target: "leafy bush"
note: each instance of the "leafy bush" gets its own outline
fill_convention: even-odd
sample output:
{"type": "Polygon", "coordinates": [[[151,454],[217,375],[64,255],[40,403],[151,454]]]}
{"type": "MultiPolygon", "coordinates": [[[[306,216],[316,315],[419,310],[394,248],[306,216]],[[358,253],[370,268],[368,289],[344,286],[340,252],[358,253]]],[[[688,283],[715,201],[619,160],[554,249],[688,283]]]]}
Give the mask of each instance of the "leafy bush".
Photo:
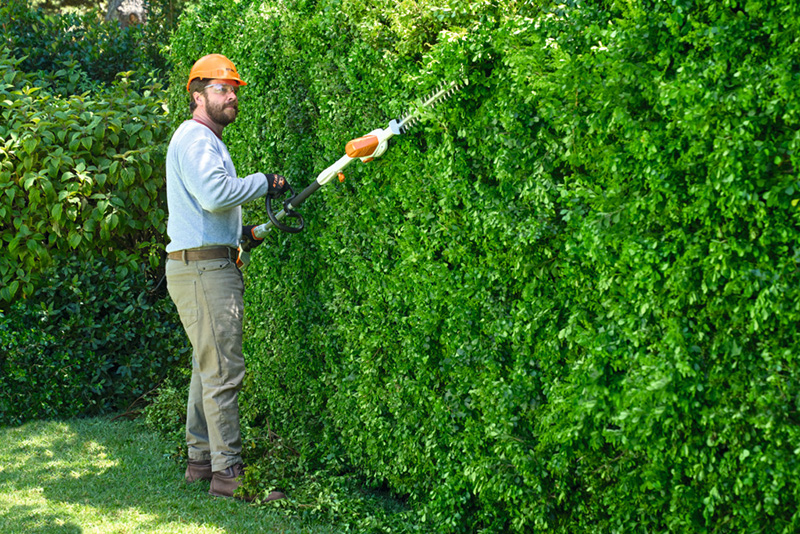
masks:
{"type": "MultiPolygon", "coordinates": [[[[797,531],[800,498],[797,419],[798,265],[798,165],[797,6],[771,1],[581,2],[549,3],[436,0],[380,6],[360,1],[287,2],[210,0],[186,12],[172,43],[172,109],[185,109],[185,73],[200,54],[220,51],[232,59],[249,85],[241,93],[240,120],[225,130],[239,172],[276,171],[300,188],[342,154],[345,141],[387,124],[412,99],[446,80],[468,77],[468,87],[370,165],[353,164],[346,183],[330,186],[303,205],[308,227],[302,235],[272,235],[247,269],[247,350],[250,375],[243,397],[245,417],[291,439],[310,471],[331,462],[349,466],[409,500],[423,529],[441,532],[544,532],[797,531]]],[[[245,215],[256,223],[265,213],[252,206],[245,215]]]]}
{"type": "Polygon", "coordinates": [[[6,312],[0,321],[0,424],[17,423],[34,417],[65,417],[119,409],[153,389],[175,367],[187,348],[177,316],[163,290],[151,289],[163,268],[166,214],[164,183],[164,161],[168,128],[162,85],[142,73],[165,67],[158,53],[159,39],[146,40],[165,28],[160,24],[126,31],[98,20],[98,14],[55,16],[29,7],[26,1],[12,0],[0,6],[0,234],[0,306],[6,312]]]}
{"type": "Polygon", "coordinates": [[[11,59],[8,49],[0,49],[0,115],[0,218],[0,238],[4,244],[0,253],[0,302],[10,302],[19,296],[30,296],[41,282],[41,269],[69,257],[89,258],[99,256],[131,268],[144,264],[156,269],[162,262],[166,223],[166,201],[164,187],[164,164],[168,127],[161,86],[155,82],[141,90],[123,74],[109,89],[98,88],[93,92],[79,92],[80,85],[87,82],[73,64],[51,74],[30,75],[19,70],[19,60],[11,59]]]}
{"type": "MultiPolygon", "coordinates": [[[[29,0],[7,0],[0,8],[0,47],[5,46],[14,52],[15,58],[23,60],[20,69],[29,72],[57,72],[64,63],[73,63],[93,81],[112,83],[119,72],[134,71],[148,72],[165,70],[169,67],[159,51],[165,40],[158,22],[164,18],[159,8],[153,15],[154,24],[123,29],[117,22],[105,22],[100,12],[93,10],[85,14],[67,13],[62,15],[47,13],[43,9],[31,6],[29,0]]],[[[154,2],[154,6],[161,7],[162,2],[154,2]]]]}
{"type": "Polygon", "coordinates": [[[71,372],[72,364],[69,355],[61,350],[56,338],[35,328],[27,329],[14,318],[0,315],[0,389],[0,424],[16,424],[33,417],[73,416],[79,413],[86,407],[79,401],[75,401],[74,393],[80,389],[81,374],[71,372]],[[37,395],[38,399],[31,399],[32,394],[37,395]]]}
{"type": "Polygon", "coordinates": [[[113,268],[100,259],[87,262],[73,259],[44,272],[48,285],[39,288],[24,301],[14,304],[0,321],[0,424],[17,423],[33,418],[96,414],[122,409],[154,389],[189,351],[174,308],[168,299],[154,299],[149,293],[148,283],[143,273],[129,271],[124,267],[113,268]]]}
{"type": "Polygon", "coordinates": [[[187,403],[191,373],[190,368],[184,365],[171,367],[167,372],[167,376],[154,393],[147,397],[147,403],[142,410],[145,424],[150,428],[167,438],[166,442],[170,448],[168,453],[176,458],[180,458],[183,463],[187,457],[187,452],[185,440],[185,434],[187,403]]]}

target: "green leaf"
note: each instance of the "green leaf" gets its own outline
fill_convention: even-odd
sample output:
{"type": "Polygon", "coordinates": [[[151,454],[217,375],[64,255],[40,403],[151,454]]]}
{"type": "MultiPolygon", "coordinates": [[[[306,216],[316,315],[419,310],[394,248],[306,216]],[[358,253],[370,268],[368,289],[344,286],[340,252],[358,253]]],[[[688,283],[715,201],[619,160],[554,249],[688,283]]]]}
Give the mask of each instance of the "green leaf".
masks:
{"type": "Polygon", "coordinates": [[[50,211],[52,219],[56,222],[60,222],[62,218],[63,209],[61,204],[53,204],[50,211]]]}
{"type": "Polygon", "coordinates": [[[73,249],[77,249],[81,242],[82,238],[81,234],[73,230],[69,232],[67,239],[69,246],[73,249]]]}
{"type": "Polygon", "coordinates": [[[28,154],[32,154],[36,148],[38,144],[38,139],[30,137],[23,140],[23,148],[28,154]]]}

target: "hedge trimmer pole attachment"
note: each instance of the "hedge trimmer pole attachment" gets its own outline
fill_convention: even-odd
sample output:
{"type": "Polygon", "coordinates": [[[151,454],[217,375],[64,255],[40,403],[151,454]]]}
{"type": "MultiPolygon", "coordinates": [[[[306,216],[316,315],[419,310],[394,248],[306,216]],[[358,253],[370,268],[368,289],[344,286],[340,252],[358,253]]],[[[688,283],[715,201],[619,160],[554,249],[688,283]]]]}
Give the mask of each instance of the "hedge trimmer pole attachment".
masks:
{"type": "Polygon", "coordinates": [[[424,109],[428,109],[449,98],[466,84],[465,80],[443,85],[419,103],[414,110],[398,120],[391,120],[386,129],[376,129],[364,136],[351,140],[346,144],[344,156],[320,173],[316,180],[298,194],[291,191],[291,197],[283,203],[283,209],[275,214],[271,203],[273,199],[267,198],[266,205],[269,221],[252,229],[253,238],[263,239],[274,227],[284,232],[299,233],[304,227],[304,220],[296,211],[309,196],[336,177],[341,181],[344,181],[343,169],[357,158],[366,163],[382,155],[388,147],[388,142],[391,137],[405,133],[420,120],[419,113],[424,109]],[[298,226],[290,226],[280,221],[287,217],[299,220],[298,226]]]}

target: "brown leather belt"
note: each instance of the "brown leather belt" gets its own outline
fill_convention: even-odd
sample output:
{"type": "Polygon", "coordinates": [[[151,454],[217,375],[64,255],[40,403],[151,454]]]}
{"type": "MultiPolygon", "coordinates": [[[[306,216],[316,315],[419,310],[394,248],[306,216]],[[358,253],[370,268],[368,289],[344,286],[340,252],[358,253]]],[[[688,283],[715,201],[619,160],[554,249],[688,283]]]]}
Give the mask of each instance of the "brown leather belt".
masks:
{"type": "Polygon", "coordinates": [[[183,250],[168,253],[167,257],[172,260],[187,261],[194,261],[227,258],[231,259],[235,261],[238,257],[238,249],[230,247],[214,247],[214,248],[183,250]]]}

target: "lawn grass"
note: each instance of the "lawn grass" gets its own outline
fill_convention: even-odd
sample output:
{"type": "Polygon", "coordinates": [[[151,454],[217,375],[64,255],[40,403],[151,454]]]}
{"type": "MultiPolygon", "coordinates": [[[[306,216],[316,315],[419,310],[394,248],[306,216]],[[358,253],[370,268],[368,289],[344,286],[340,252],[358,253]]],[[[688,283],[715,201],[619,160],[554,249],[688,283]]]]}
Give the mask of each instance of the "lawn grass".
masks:
{"type": "Polygon", "coordinates": [[[258,507],[236,500],[213,498],[208,495],[208,482],[185,484],[181,467],[164,456],[165,442],[139,422],[106,418],[62,421],[36,421],[17,427],[0,427],[0,532],[4,534],[29,533],[87,534],[246,533],[327,534],[339,531],[328,525],[313,524],[290,518],[268,506],[258,507]]]}

